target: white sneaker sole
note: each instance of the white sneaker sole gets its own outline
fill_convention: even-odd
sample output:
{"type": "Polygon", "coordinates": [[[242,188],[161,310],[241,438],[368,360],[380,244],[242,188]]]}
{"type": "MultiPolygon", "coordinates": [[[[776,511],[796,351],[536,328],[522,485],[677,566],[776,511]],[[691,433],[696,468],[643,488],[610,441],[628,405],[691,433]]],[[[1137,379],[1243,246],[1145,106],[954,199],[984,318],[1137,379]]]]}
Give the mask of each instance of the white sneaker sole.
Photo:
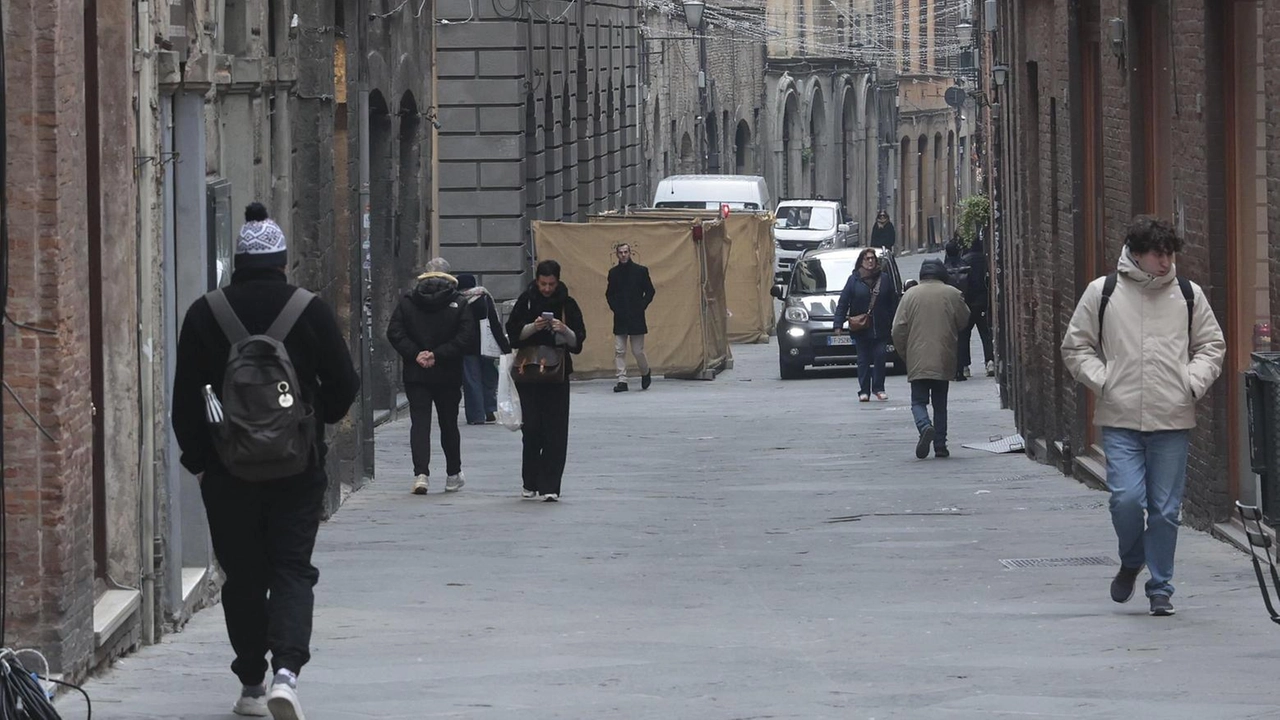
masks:
{"type": "Polygon", "coordinates": [[[459,491],[465,485],[465,481],[460,480],[453,484],[446,484],[445,492],[450,493],[459,491]]]}
{"type": "Polygon", "coordinates": [[[297,699],[296,692],[291,689],[287,691],[273,689],[267,704],[272,720],[306,720],[297,699]]]}
{"type": "Polygon", "coordinates": [[[257,698],[252,698],[240,697],[232,708],[232,713],[239,716],[260,717],[270,717],[270,712],[267,706],[267,701],[265,696],[257,698]]]}

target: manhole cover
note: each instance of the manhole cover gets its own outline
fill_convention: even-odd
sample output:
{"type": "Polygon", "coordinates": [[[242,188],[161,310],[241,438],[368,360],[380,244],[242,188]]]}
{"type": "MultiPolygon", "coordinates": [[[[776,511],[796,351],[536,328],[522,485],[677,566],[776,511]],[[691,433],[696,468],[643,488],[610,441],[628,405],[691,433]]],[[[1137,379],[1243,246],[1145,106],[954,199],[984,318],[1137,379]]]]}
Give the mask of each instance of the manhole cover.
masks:
{"type": "Polygon", "coordinates": [[[1109,566],[1118,564],[1116,560],[1106,557],[1094,556],[1092,557],[1038,558],[1003,559],[998,561],[1008,569],[1041,568],[1085,566],[1109,566]]]}

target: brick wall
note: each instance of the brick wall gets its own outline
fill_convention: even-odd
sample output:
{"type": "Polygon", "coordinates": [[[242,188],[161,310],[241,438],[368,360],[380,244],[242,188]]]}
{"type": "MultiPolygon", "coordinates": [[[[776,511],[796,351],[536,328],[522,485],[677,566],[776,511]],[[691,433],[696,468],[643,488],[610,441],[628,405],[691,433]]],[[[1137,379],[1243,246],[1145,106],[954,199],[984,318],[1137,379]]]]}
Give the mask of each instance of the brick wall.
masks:
{"type": "Polygon", "coordinates": [[[41,648],[57,671],[73,674],[83,671],[92,654],[93,561],[92,528],[90,374],[82,352],[88,341],[87,257],[83,250],[86,227],[82,6],[70,0],[14,0],[7,5],[6,52],[9,229],[11,257],[9,313],[20,321],[57,330],[53,335],[36,334],[5,325],[5,380],[53,438],[47,440],[10,397],[4,397],[4,434],[6,496],[9,646],[41,648]]]}
{"type": "MultiPolygon", "coordinates": [[[[1149,102],[1137,70],[1147,49],[1140,46],[1139,16],[1125,0],[1103,0],[1092,6],[1101,22],[1073,38],[1072,33],[1088,16],[1090,7],[1057,0],[1007,0],[1001,4],[999,54],[1012,67],[1009,100],[999,112],[1009,134],[1001,186],[1005,201],[1001,222],[1010,244],[1000,267],[1005,303],[1000,345],[1010,366],[1005,380],[1021,432],[1042,443],[1046,461],[1059,461],[1056,443],[1077,454],[1084,452],[1088,433],[1081,389],[1063,373],[1058,350],[1061,338],[1087,277],[1083,264],[1085,139],[1082,56],[1091,38],[1098,43],[1102,253],[1093,276],[1107,273],[1117,261],[1127,224],[1136,212],[1147,210],[1146,140],[1162,122],[1168,133],[1155,135],[1155,157],[1168,168],[1161,213],[1177,224],[1188,245],[1179,258],[1179,272],[1203,286],[1225,329],[1227,317],[1226,213],[1225,12],[1214,3],[1177,0],[1170,5],[1168,29],[1157,27],[1155,37],[1175,49],[1161,102],[1149,102]],[[1121,17],[1129,34],[1126,46],[1113,49],[1107,21],[1121,17]]],[[[1200,426],[1193,432],[1186,501],[1187,516],[1194,524],[1223,519],[1229,509],[1227,473],[1227,382],[1223,379],[1199,408],[1200,426]]],[[[1271,107],[1271,218],[1277,218],[1277,111],[1271,107]]],[[[1280,78],[1270,67],[1268,93],[1276,93],[1280,78]]],[[[1275,30],[1269,39],[1272,49],[1280,47],[1275,30]]],[[[1272,219],[1272,239],[1280,220],[1272,219]]],[[[1280,297],[1273,279],[1272,297],[1280,297]]]]}

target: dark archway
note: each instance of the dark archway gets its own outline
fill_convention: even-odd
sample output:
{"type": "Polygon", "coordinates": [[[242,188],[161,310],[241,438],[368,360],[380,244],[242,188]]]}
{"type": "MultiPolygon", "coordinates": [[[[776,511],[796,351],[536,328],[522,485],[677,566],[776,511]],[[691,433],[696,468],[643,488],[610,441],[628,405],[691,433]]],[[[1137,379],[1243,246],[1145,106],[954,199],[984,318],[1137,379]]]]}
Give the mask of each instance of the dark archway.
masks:
{"type": "Polygon", "coordinates": [[[394,255],[399,275],[399,288],[406,288],[415,268],[423,264],[432,250],[429,232],[421,227],[423,199],[421,195],[420,177],[422,168],[421,120],[413,93],[407,91],[402,97],[398,108],[399,126],[397,208],[396,219],[397,228],[394,255]]]}
{"type": "Polygon", "coordinates": [[[401,291],[396,256],[397,235],[396,228],[394,129],[389,105],[380,91],[374,90],[369,97],[369,164],[370,246],[364,261],[370,266],[366,286],[371,324],[372,401],[375,409],[390,409],[401,385],[400,360],[382,331],[386,326],[401,291]]]}
{"type": "Polygon", "coordinates": [[[680,167],[678,171],[681,174],[696,174],[696,160],[694,147],[692,139],[689,133],[685,131],[680,144],[680,167]]]}
{"type": "Polygon", "coordinates": [[[781,182],[783,199],[795,197],[800,188],[802,145],[799,114],[799,103],[797,93],[789,92],[785,101],[782,131],[782,145],[781,182]]]}
{"type": "Polygon", "coordinates": [[[900,140],[899,155],[899,170],[898,193],[897,241],[902,248],[910,247],[910,239],[914,184],[910,171],[916,165],[912,156],[910,139],[905,136],[900,140]]]}
{"type": "Polygon", "coordinates": [[[574,157],[575,147],[573,133],[573,122],[570,86],[566,81],[562,88],[561,109],[561,152],[560,165],[561,169],[562,221],[572,221],[577,211],[577,192],[576,162],[574,157]]]}
{"type": "Polygon", "coordinates": [[[807,191],[810,196],[824,195],[826,190],[823,172],[826,166],[824,158],[830,150],[825,99],[820,89],[814,95],[810,106],[809,129],[809,174],[807,191]]]}
{"type": "Polygon", "coordinates": [[[750,129],[746,121],[742,120],[738,123],[735,135],[735,169],[738,174],[752,174],[754,169],[749,157],[750,149],[750,129]]]}
{"type": "Polygon", "coordinates": [[[852,88],[845,88],[841,114],[840,153],[840,176],[841,193],[847,214],[852,212],[862,204],[857,200],[858,189],[854,179],[864,176],[855,168],[856,160],[856,97],[852,88]]]}
{"type": "Polygon", "coordinates": [[[706,163],[706,172],[716,174],[720,172],[720,154],[718,149],[719,139],[719,134],[717,130],[717,121],[714,113],[710,113],[706,120],[706,147],[705,152],[707,152],[706,163]]]}
{"type": "Polygon", "coordinates": [[[913,241],[914,247],[918,248],[923,247],[925,234],[925,187],[925,159],[928,146],[928,140],[926,136],[920,135],[917,141],[916,164],[916,193],[915,234],[913,241]]]}
{"type": "Polygon", "coordinates": [[[542,130],[545,176],[542,183],[541,211],[539,216],[548,221],[558,220],[558,204],[561,187],[559,179],[560,169],[555,163],[558,147],[558,140],[555,130],[556,123],[554,99],[549,85],[544,89],[542,130]]]}

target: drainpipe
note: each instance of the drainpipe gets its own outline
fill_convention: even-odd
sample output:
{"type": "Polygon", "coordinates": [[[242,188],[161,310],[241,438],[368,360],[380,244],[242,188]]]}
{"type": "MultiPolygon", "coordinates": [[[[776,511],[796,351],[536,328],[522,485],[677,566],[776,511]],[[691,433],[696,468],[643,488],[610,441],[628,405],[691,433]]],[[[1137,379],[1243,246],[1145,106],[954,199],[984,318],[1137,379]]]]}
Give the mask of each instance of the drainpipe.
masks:
{"type": "MultiPolygon", "coordinates": [[[[139,469],[141,477],[140,538],[142,603],[141,607],[142,641],[147,644],[156,643],[155,570],[155,439],[154,346],[155,316],[153,270],[155,259],[153,202],[156,183],[157,162],[144,162],[138,166],[137,196],[138,228],[137,241],[138,343],[139,351],[141,448],[139,469]]],[[[156,106],[155,60],[150,40],[152,19],[149,0],[140,0],[137,4],[136,34],[138,47],[134,55],[138,75],[137,138],[138,156],[156,155],[152,150],[156,140],[153,124],[154,110],[156,106]]]]}

